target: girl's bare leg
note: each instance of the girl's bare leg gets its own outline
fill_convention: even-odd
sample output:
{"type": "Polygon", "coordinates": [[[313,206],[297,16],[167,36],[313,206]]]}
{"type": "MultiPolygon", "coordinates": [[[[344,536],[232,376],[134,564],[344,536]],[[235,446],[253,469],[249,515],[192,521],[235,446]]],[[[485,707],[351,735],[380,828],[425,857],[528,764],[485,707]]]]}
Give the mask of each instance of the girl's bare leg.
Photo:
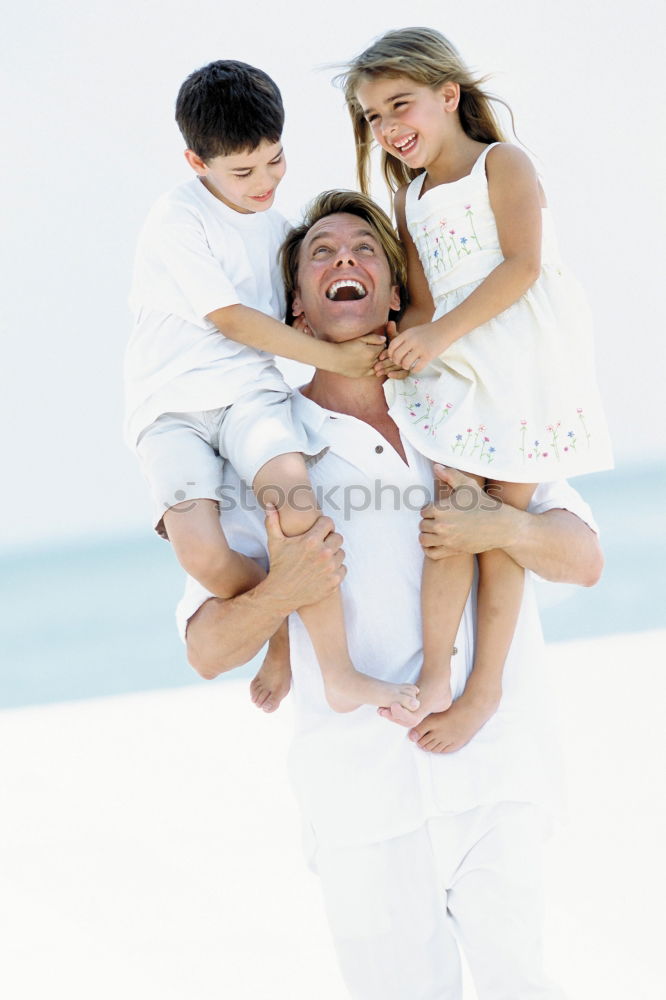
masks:
{"type": "MultiPolygon", "coordinates": [[[[502,679],[505,662],[513,637],[522,599],[524,584],[524,570],[502,550],[492,550],[479,554],[479,574],[477,628],[474,664],[463,692],[447,711],[424,719],[410,736],[422,747],[433,752],[452,752],[464,746],[496,711],[502,695],[502,679]]],[[[525,509],[529,503],[536,484],[512,484],[488,481],[487,490],[513,506],[525,509]]]]}
{"type": "MultiPolygon", "coordinates": [[[[252,559],[230,549],[221,526],[217,502],[209,499],[197,499],[176,505],[165,512],[164,526],[179,561],[188,574],[196,579],[215,596],[228,599],[251,589],[265,578],[265,570],[252,559]]],[[[250,687],[253,702],[265,712],[275,711],[289,690],[291,677],[287,625],[286,620],[269,642],[266,658],[250,687]]]]}
{"type": "MultiPolygon", "coordinates": [[[[424,659],[418,682],[420,706],[417,712],[402,709],[393,704],[389,714],[383,713],[384,717],[405,726],[414,726],[430,714],[444,712],[451,706],[451,658],[454,653],[454,644],[473,578],[474,555],[461,554],[438,560],[425,559],[422,579],[421,600],[424,659]]],[[[450,498],[451,487],[435,478],[434,489],[434,502],[450,498]]],[[[485,480],[474,476],[481,486],[485,480]]]]}
{"type": "MultiPolygon", "coordinates": [[[[387,683],[359,672],[354,667],[348,651],[341,596],[339,590],[319,603],[299,609],[299,614],[309,634],[321,669],[327,701],[335,711],[344,712],[353,710],[364,704],[386,706],[395,703],[407,709],[418,709],[418,690],[414,685],[387,683]]],[[[278,508],[282,530],[285,535],[294,536],[308,531],[320,515],[314,494],[308,480],[305,462],[301,454],[292,453],[276,457],[262,467],[254,480],[253,489],[262,505],[270,503],[278,508]]]]}

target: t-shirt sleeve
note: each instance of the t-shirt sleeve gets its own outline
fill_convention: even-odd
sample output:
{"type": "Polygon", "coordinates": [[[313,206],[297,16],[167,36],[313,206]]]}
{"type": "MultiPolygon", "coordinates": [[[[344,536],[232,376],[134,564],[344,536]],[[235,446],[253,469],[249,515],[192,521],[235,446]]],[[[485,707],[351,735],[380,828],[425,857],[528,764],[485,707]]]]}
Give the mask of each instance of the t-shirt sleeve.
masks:
{"type": "Polygon", "coordinates": [[[576,515],[590,527],[595,533],[599,534],[599,529],[590,507],[577,491],[566,480],[561,480],[537,485],[528,509],[530,513],[540,514],[552,509],[565,509],[576,515]]]}
{"type": "Polygon", "coordinates": [[[205,231],[195,214],[176,220],[163,222],[153,236],[153,251],[159,257],[172,281],[189,305],[194,315],[201,321],[214,310],[237,304],[240,300],[237,290],[225,271],[222,263],[213,255],[207,241],[205,231]]]}

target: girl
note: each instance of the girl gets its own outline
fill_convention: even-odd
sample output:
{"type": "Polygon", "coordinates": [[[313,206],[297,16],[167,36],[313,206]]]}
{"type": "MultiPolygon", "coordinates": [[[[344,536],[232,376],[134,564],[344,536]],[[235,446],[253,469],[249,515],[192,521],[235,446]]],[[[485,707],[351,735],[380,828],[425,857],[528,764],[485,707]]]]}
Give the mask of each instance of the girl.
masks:
{"type": "MultiPolygon", "coordinates": [[[[436,30],[413,28],[389,32],[352,62],[342,79],[354,128],[360,188],[367,194],[371,140],[381,145],[384,177],[393,193],[398,229],[407,253],[410,304],[388,352],[391,361],[412,373],[403,383],[390,376],[385,385],[391,415],[407,439],[428,458],[472,474],[490,495],[525,510],[539,482],[610,468],[613,461],[594,375],[589,312],[578,286],[560,261],[543,192],[529,157],[505,141],[488,96],[466,68],[454,47],[436,30]]],[[[524,571],[500,549],[479,554],[478,621],[474,664],[462,696],[452,703],[450,676],[454,641],[473,577],[473,556],[461,555],[438,561],[425,559],[422,598],[424,657],[419,683],[421,707],[417,713],[396,706],[383,715],[411,727],[430,713],[440,713],[431,750],[451,751],[463,746],[494,713],[501,697],[503,669],[520,609],[524,571]]],[[[441,498],[451,491],[437,478],[436,495],[441,498]]]]}

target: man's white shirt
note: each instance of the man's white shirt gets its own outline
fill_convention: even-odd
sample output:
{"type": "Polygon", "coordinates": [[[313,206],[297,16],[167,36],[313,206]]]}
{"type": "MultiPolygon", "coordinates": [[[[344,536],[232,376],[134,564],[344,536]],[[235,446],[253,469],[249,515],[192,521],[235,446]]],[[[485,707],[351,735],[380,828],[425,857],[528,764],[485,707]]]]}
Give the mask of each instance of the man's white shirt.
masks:
{"type": "MultiPolygon", "coordinates": [[[[348,714],[334,713],[326,703],[320,670],[308,635],[297,614],[289,617],[295,729],[288,766],[304,820],[307,852],[313,852],[317,842],[340,846],[381,841],[418,829],[429,817],[501,801],[533,802],[550,814],[558,811],[560,795],[556,740],[543,686],[542,635],[529,572],[520,617],[504,671],[504,692],[499,710],[466,747],[452,754],[430,754],[407,739],[407,730],[379,717],[373,707],[364,706],[348,714]]],[[[294,402],[295,413],[309,429],[323,434],[331,447],[308,472],[324,513],[330,516],[343,536],[347,573],[342,588],[348,643],[353,662],[359,670],[388,681],[415,682],[422,663],[420,595],[423,553],[418,541],[420,509],[429,499],[432,487],[431,463],[404,442],[408,465],[377,430],[357,418],[325,410],[297,392],[294,402]]],[[[230,546],[266,563],[266,540],[263,513],[250,492],[239,505],[239,479],[227,462],[221,518],[230,546]]],[[[564,481],[539,485],[529,509],[537,514],[555,508],[568,509],[594,527],[589,506],[564,481]]],[[[457,655],[453,658],[452,683],[454,698],[462,692],[471,667],[476,603],[472,594],[467,604],[456,641],[457,655]]],[[[211,594],[190,577],[176,613],[182,637],[189,619],[211,594]]]]}

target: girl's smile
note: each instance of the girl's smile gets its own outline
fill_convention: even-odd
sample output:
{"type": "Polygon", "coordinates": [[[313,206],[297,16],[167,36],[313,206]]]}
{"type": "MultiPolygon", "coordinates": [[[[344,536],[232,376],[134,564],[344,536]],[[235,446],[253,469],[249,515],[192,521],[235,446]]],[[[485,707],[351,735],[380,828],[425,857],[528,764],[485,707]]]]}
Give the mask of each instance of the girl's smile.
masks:
{"type": "Polygon", "coordinates": [[[445,84],[435,89],[419,84],[407,77],[380,77],[363,81],[359,86],[356,95],[375,139],[386,152],[401,159],[411,167],[427,167],[440,153],[451,126],[457,123],[457,116],[449,114],[457,109],[458,89],[455,84],[445,84]]]}

